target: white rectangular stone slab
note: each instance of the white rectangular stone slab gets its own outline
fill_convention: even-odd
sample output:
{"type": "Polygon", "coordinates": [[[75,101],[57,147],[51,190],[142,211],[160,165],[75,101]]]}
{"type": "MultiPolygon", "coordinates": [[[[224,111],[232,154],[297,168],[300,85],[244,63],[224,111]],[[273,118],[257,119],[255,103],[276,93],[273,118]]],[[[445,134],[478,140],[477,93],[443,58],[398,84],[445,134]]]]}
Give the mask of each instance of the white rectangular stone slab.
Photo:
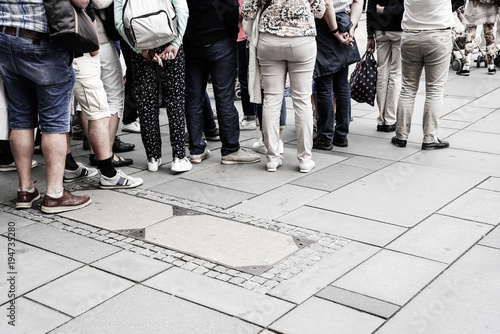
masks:
{"type": "Polygon", "coordinates": [[[478,223],[441,215],[432,215],[387,246],[386,248],[405,253],[430,259],[450,264],[466,251],[493,228],[489,225],[478,223]]]}
{"type": "Polygon", "coordinates": [[[378,253],[336,281],[332,285],[343,289],[348,290],[398,305],[403,305],[421,290],[426,285],[444,270],[446,265],[441,263],[387,250],[383,250],[378,253]]]}
{"type": "Polygon", "coordinates": [[[278,221],[293,225],[302,227],[335,235],[377,246],[383,247],[403,233],[407,231],[407,228],[352,216],[311,207],[304,206],[277,219],[278,221]]]}
{"type": "Polygon", "coordinates": [[[488,153],[497,155],[500,154],[500,145],[497,144],[500,142],[500,133],[495,133],[475,132],[473,131],[463,130],[448,138],[448,140],[452,146],[454,148],[473,151],[488,153]]]}
{"type": "Polygon", "coordinates": [[[200,334],[210,334],[214,333],[229,334],[241,333],[256,334],[260,332],[261,328],[215,311],[147,287],[137,285],[102,304],[55,330],[53,334],[73,333],[90,334],[98,333],[143,334],[156,334],[160,333],[177,334],[195,333],[200,334]]]}
{"type": "Polygon", "coordinates": [[[9,325],[8,322],[13,321],[7,317],[11,312],[7,309],[11,303],[4,304],[1,308],[3,317],[0,323],[0,333],[7,334],[20,334],[24,333],[29,334],[46,333],[68,321],[71,320],[71,317],[34,302],[22,297],[15,300],[15,317],[14,326],[9,325]]]}
{"type": "Polygon", "coordinates": [[[1,206],[0,209],[0,234],[3,234],[8,232],[9,226],[13,228],[15,233],[17,234],[17,231],[22,228],[35,223],[35,222],[22,217],[17,216],[6,212],[1,211],[1,206]]]}
{"type": "MultiPolygon", "coordinates": [[[[406,227],[413,226],[469,189],[484,179],[483,175],[469,173],[401,163],[396,163],[309,203],[308,205],[316,207],[406,227]]],[[[438,150],[434,153],[439,154],[438,150]]]]}
{"type": "MultiPolygon", "coordinates": [[[[491,108],[480,108],[467,105],[467,106],[458,109],[442,117],[443,119],[447,120],[451,120],[465,122],[476,122],[480,120],[490,114],[495,110],[491,108]]],[[[471,130],[469,127],[467,130],[471,130]]]]}
{"type": "Polygon", "coordinates": [[[266,327],[296,306],[294,304],[252,291],[224,282],[195,273],[174,267],[144,282],[144,285],[157,289],[181,298],[236,317],[261,326],[266,327]]]}
{"type": "Polygon", "coordinates": [[[266,219],[274,219],[294,210],[303,205],[310,202],[314,202],[320,197],[328,193],[323,191],[302,187],[291,185],[285,185],[233,207],[231,210],[237,212],[249,215],[266,219]]]}
{"type": "Polygon", "coordinates": [[[474,174],[479,173],[485,175],[485,178],[489,176],[500,176],[500,168],[497,167],[500,165],[500,156],[479,152],[467,151],[459,149],[454,149],[452,143],[452,147],[448,149],[439,151],[439,154],[434,154],[437,152],[427,151],[422,151],[403,160],[405,162],[435,167],[440,168],[467,171],[474,174]]]}
{"type": "MultiPolygon", "coordinates": [[[[74,270],[84,265],[75,261],[17,241],[15,244],[15,257],[16,261],[15,265],[16,279],[16,296],[20,296],[28,292],[74,270]]],[[[11,270],[8,266],[8,245],[7,238],[0,236],[0,247],[3,251],[0,254],[0,270],[6,277],[11,270]]],[[[9,300],[8,293],[10,286],[7,281],[7,277],[0,280],[0,305],[9,300]]]]}
{"type": "Polygon", "coordinates": [[[480,132],[497,133],[499,132],[500,124],[500,110],[496,110],[487,116],[468,127],[467,130],[480,132]]]}
{"type": "Polygon", "coordinates": [[[350,158],[339,163],[339,165],[344,165],[362,168],[368,168],[376,170],[381,169],[390,165],[394,163],[394,161],[375,158],[369,157],[358,156],[354,156],[350,158]]]}
{"type": "Polygon", "coordinates": [[[496,227],[495,229],[488,234],[485,238],[480,241],[480,244],[486,246],[495,248],[500,249],[500,228],[496,227]]]}
{"type": "Polygon", "coordinates": [[[451,216],[475,221],[493,225],[498,225],[500,222],[500,192],[480,189],[473,189],[455,200],[440,210],[439,213],[445,214],[451,216]]]}
{"type": "Polygon", "coordinates": [[[121,251],[121,252],[113,254],[92,264],[92,266],[111,273],[137,282],[141,282],[171,267],[171,265],[162,261],[156,260],[143,255],[126,251],[121,251]]]}
{"type": "Polygon", "coordinates": [[[495,191],[499,191],[500,193],[500,178],[494,177],[490,177],[492,178],[489,178],[479,185],[476,187],[478,188],[490,190],[495,191]]]}
{"type": "Polygon", "coordinates": [[[146,229],[146,240],[186,253],[233,267],[250,266],[269,266],[283,259],[299,249],[292,236],[242,223],[207,215],[189,215],[185,216],[177,216],[150,227],[146,229]]]}
{"type": "Polygon", "coordinates": [[[343,275],[377,252],[379,248],[355,242],[352,242],[322,259],[293,277],[283,282],[268,292],[268,294],[294,303],[298,304],[303,302],[321,290],[339,277],[343,275]]]}
{"type": "Polygon", "coordinates": [[[101,242],[83,236],[41,223],[37,223],[21,229],[17,230],[17,237],[22,241],[66,257],[85,263],[90,263],[112,254],[120,251],[120,248],[101,242]]]}
{"type": "Polygon", "coordinates": [[[379,330],[376,334],[414,334],[421,333],[432,334],[455,333],[497,333],[500,326],[500,319],[498,311],[500,307],[500,291],[498,283],[500,279],[500,250],[480,246],[476,246],[462,257],[411,301],[379,330]]]}
{"type": "Polygon", "coordinates": [[[313,297],[305,302],[276,322],[269,328],[281,333],[294,334],[301,334],[305,333],[312,334],[339,333],[366,334],[371,333],[385,321],[383,319],[334,303],[318,298],[313,297]]]}
{"type": "Polygon", "coordinates": [[[253,194],[215,186],[199,182],[182,179],[178,179],[161,184],[150,189],[157,192],[205,204],[214,205],[218,207],[227,208],[253,197],[253,194]]]}
{"type": "Polygon", "coordinates": [[[476,98],[490,91],[498,85],[498,79],[493,76],[486,75],[487,69],[483,67],[476,69],[476,64],[475,62],[471,68],[471,75],[466,78],[468,82],[464,83],[463,77],[455,75],[454,71],[450,70],[447,83],[445,89],[445,95],[450,95],[454,97],[465,97],[476,98]]]}
{"type": "Polygon", "coordinates": [[[108,299],[132,286],[132,282],[90,267],[86,266],[33,291],[26,295],[29,298],[64,313],[75,317],[85,312],[108,299]]]}
{"type": "Polygon", "coordinates": [[[494,90],[486,94],[483,90],[482,93],[479,89],[475,89],[477,90],[474,90],[477,95],[475,96],[481,96],[481,97],[474,100],[470,105],[471,106],[486,108],[491,108],[495,109],[500,108],[500,102],[498,98],[498,90],[494,90]]]}
{"type": "Polygon", "coordinates": [[[110,190],[86,190],[73,193],[76,194],[85,194],[90,196],[92,200],[92,204],[82,209],[62,213],[59,215],[101,228],[111,230],[138,229],[144,228],[169,217],[173,215],[172,207],[168,205],[110,190]]]}

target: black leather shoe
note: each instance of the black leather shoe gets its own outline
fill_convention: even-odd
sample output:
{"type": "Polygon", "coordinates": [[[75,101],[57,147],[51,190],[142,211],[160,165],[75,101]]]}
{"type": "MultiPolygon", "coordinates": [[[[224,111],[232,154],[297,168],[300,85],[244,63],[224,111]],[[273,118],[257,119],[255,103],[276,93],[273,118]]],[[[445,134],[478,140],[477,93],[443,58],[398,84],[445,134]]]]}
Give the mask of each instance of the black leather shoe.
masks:
{"type": "Polygon", "coordinates": [[[323,141],[318,138],[315,138],[317,139],[313,141],[313,147],[314,149],[327,150],[331,150],[333,149],[333,145],[332,142],[328,141],[323,141]]]}
{"type": "Polygon", "coordinates": [[[428,143],[422,143],[422,150],[431,150],[448,148],[449,147],[449,143],[445,141],[439,140],[441,139],[436,138],[437,140],[436,142],[428,143]]]}
{"type": "Polygon", "coordinates": [[[113,152],[115,153],[126,152],[134,150],[135,146],[135,144],[126,143],[122,141],[121,140],[118,136],[115,136],[115,139],[113,145],[113,152]]]}
{"type": "Polygon", "coordinates": [[[380,132],[385,132],[384,127],[386,126],[384,125],[377,125],[377,131],[380,132]]]}
{"type": "Polygon", "coordinates": [[[332,144],[339,147],[346,147],[348,146],[348,142],[347,138],[343,139],[342,138],[334,137],[333,140],[332,144]]]}
{"type": "Polygon", "coordinates": [[[407,140],[403,140],[399,139],[395,136],[391,139],[391,143],[396,146],[399,147],[406,147],[407,143],[407,140]]]}
{"type": "Polygon", "coordinates": [[[398,123],[395,123],[391,125],[384,125],[384,127],[383,131],[386,132],[394,132],[396,130],[397,124],[398,123]]]}

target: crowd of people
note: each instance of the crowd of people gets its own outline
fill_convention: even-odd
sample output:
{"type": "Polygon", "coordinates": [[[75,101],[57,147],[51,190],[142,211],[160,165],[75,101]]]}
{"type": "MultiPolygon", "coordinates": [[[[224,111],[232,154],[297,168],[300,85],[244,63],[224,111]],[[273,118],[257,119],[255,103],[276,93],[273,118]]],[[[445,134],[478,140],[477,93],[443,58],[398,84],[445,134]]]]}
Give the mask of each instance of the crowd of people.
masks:
{"type": "MultiPolygon", "coordinates": [[[[267,158],[266,170],[274,173],[282,164],[283,144],[281,134],[286,123],[285,91],[288,82],[293,105],[297,143],[298,171],[308,173],[314,168],[312,149],[332,150],[333,146],[347,147],[351,109],[351,99],[348,79],[349,65],[359,61],[360,55],[354,36],[363,10],[367,12],[367,52],[376,53],[378,62],[377,95],[377,131],[396,132],[391,142],[398,147],[405,147],[410,130],[415,99],[421,75],[425,70],[426,100],[424,109],[422,150],[448,148],[448,143],[437,138],[438,122],[449,65],[452,45],[453,10],[465,2],[445,0],[171,0],[176,13],[178,34],[173,41],[150,50],[137,49],[125,31],[122,0],[70,0],[74,6],[85,9],[95,23],[100,45],[98,52],[74,54],[50,40],[42,0],[0,2],[0,72],[4,82],[10,129],[10,142],[1,141],[0,170],[17,170],[19,178],[16,208],[29,208],[41,196],[31,177],[31,170],[37,163],[33,159],[34,129],[38,128],[42,135],[41,147],[45,158],[47,186],[41,209],[48,214],[83,208],[92,202],[88,196],[76,196],[63,189],[63,184],[100,174],[99,187],[106,189],[134,188],[144,182],[115,168],[132,164],[132,160],[115,154],[134,150],[134,145],[122,141],[116,134],[122,121],[122,131],[139,132],[145,149],[148,170],[155,173],[162,164],[162,144],[159,119],[160,107],[166,107],[172,153],[171,171],[178,173],[187,171],[211,156],[206,140],[221,140],[221,164],[246,164],[260,162],[260,156],[239,146],[240,130],[255,130],[259,122],[262,136],[252,147],[267,158]],[[89,163],[97,168],[88,167],[72,158],[70,142],[70,112],[77,116],[90,151],[89,163]],[[243,114],[241,121],[234,103],[236,78],[240,85],[243,114]],[[213,87],[217,119],[215,123],[206,89],[209,79],[213,87]],[[256,20],[257,34],[248,37],[243,29],[244,23],[256,20]],[[114,16],[115,35],[106,26],[107,16],[114,16]],[[258,69],[250,67],[251,57],[258,61],[258,69]],[[249,81],[262,86],[251,92],[249,81]],[[255,50],[248,53],[253,37],[255,50]],[[120,54],[127,66],[124,74],[120,54]]],[[[468,35],[476,33],[472,24],[483,23],[487,36],[488,64],[493,61],[490,23],[499,18],[497,4],[493,13],[474,0],[469,0],[464,12],[468,20],[480,16],[482,21],[468,22],[468,35]],[[484,8],[488,15],[479,15],[484,8]]],[[[466,60],[460,74],[465,75],[469,65],[466,60]]],[[[494,65],[487,70],[494,73],[494,65]]]]}

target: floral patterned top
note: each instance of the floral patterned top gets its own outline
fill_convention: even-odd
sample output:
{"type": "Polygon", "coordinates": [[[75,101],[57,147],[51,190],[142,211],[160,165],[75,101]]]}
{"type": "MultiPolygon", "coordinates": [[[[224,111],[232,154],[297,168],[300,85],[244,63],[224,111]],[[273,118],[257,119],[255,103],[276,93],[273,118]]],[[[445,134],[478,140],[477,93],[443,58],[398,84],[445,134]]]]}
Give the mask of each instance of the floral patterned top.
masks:
{"type": "MultiPolygon", "coordinates": [[[[270,0],[270,4],[262,14],[259,24],[259,32],[268,33],[283,37],[316,36],[316,31],[314,18],[321,18],[325,11],[325,4],[324,0],[270,0]]],[[[245,0],[242,9],[242,15],[245,20],[253,20],[260,8],[264,6],[266,0],[245,0]]]]}

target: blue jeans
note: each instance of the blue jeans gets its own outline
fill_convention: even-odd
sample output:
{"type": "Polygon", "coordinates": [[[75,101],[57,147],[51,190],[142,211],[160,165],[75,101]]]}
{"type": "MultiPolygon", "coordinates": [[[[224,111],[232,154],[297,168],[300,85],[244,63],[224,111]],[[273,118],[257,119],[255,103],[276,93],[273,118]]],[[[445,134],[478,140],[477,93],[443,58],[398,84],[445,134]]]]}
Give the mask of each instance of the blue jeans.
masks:
{"type": "Polygon", "coordinates": [[[20,130],[34,129],[39,125],[42,133],[52,134],[68,132],[70,127],[70,102],[75,81],[75,75],[71,64],[72,58],[67,50],[47,40],[36,40],[28,38],[18,37],[5,34],[0,31],[0,72],[4,81],[6,96],[9,107],[9,124],[11,129],[20,130]]]}
{"type": "Polygon", "coordinates": [[[244,40],[237,43],[237,50],[238,72],[238,80],[240,84],[241,92],[241,97],[242,107],[244,115],[246,120],[255,119],[256,113],[256,105],[250,102],[250,97],[248,91],[248,77],[249,55],[249,51],[247,47],[247,42],[248,41],[244,40]]]}
{"type": "Polygon", "coordinates": [[[216,128],[217,126],[215,122],[213,111],[211,104],[210,98],[208,94],[208,92],[205,92],[203,103],[203,109],[202,113],[203,117],[203,127],[204,131],[212,130],[216,128]]]}
{"type": "Polygon", "coordinates": [[[234,91],[237,68],[236,51],[236,42],[226,38],[207,46],[195,47],[185,46],[186,64],[186,118],[189,135],[189,150],[192,155],[203,154],[206,144],[202,137],[203,127],[203,118],[202,114],[204,98],[209,74],[212,80],[219,126],[219,134],[222,145],[221,154],[224,156],[239,150],[239,121],[238,112],[234,105],[234,91]]]}
{"type": "Polygon", "coordinates": [[[334,137],[339,140],[345,140],[348,134],[351,114],[351,105],[350,86],[348,80],[348,67],[344,67],[339,71],[333,74],[316,78],[315,83],[317,98],[317,110],[318,114],[317,127],[318,137],[321,141],[328,142],[332,142],[334,137]],[[335,110],[333,100],[335,94],[335,98],[336,110],[335,110]]]}

